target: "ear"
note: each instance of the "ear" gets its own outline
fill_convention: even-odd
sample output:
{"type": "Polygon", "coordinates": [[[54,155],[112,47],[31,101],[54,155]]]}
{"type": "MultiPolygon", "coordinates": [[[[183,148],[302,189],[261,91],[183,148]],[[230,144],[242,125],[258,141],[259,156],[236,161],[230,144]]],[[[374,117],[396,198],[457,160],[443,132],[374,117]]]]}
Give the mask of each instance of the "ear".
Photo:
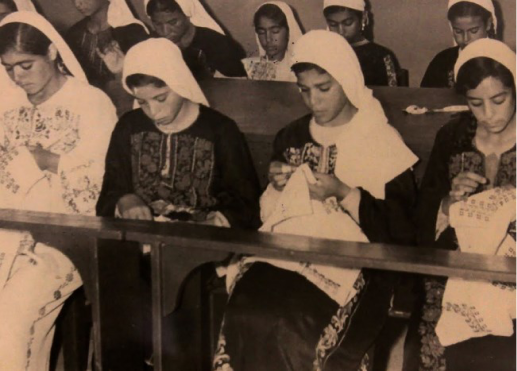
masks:
{"type": "Polygon", "coordinates": [[[486,27],[486,31],[489,32],[493,27],[493,19],[491,16],[487,21],[486,27]]]}
{"type": "Polygon", "coordinates": [[[54,61],[56,60],[58,55],[58,51],[56,47],[52,42],[48,47],[47,56],[50,59],[48,60],[54,61]]]}

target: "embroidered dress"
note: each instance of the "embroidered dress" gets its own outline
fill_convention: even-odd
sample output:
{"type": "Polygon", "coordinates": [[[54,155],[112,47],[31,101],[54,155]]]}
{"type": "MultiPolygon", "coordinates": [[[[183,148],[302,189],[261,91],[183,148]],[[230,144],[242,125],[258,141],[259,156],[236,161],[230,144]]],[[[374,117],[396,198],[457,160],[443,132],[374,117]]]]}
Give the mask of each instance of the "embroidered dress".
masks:
{"type": "Polygon", "coordinates": [[[366,41],[366,42],[359,45],[354,45],[353,47],[361,66],[365,81],[365,84],[369,86],[398,86],[398,80],[397,76],[399,72],[400,68],[398,61],[394,53],[387,48],[373,42],[366,41]]]}
{"type": "Polygon", "coordinates": [[[444,50],[435,56],[429,65],[421,82],[421,87],[432,88],[450,88],[454,87],[454,66],[458,58],[459,51],[459,47],[458,46],[450,48],[444,50]]]}
{"type": "MultiPolygon", "coordinates": [[[[5,17],[0,26],[10,23],[25,23],[40,30],[56,47],[66,68],[74,77],[67,75],[61,88],[41,104],[33,105],[22,89],[11,84],[4,86],[5,97],[0,103],[0,208],[60,213],[70,215],[95,215],[95,205],[101,188],[104,169],[104,161],[111,132],[116,122],[115,108],[107,96],[99,90],[89,85],[79,64],[62,38],[44,18],[33,12],[15,12],[5,17]],[[60,157],[56,173],[40,169],[29,149],[38,146],[60,157]]],[[[59,251],[38,241],[27,232],[0,230],[0,336],[0,369],[37,371],[48,370],[55,321],[65,301],[82,282],[77,270],[69,259],[59,251]]]]}

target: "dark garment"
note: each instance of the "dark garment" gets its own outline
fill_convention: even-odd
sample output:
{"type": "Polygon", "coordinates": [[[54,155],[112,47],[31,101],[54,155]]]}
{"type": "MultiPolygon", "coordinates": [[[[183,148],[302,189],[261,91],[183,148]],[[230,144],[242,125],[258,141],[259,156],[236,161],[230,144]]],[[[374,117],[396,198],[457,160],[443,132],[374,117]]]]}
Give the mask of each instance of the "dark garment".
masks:
{"type": "MultiPolygon", "coordinates": [[[[371,359],[368,353],[382,328],[386,319],[397,276],[392,273],[363,269],[354,286],[358,293],[352,300],[342,307],[304,277],[294,272],[281,269],[265,263],[256,263],[242,268],[228,302],[218,350],[215,360],[215,370],[225,370],[224,365],[229,364],[235,370],[243,371],[268,370],[282,371],[325,370],[349,370],[368,369],[371,359]]],[[[415,201],[416,189],[411,171],[407,170],[387,184],[385,200],[376,199],[368,192],[362,189],[359,210],[359,225],[370,241],[378,242],[408,244],[413,243],[413,227],[410,214],[415,201]]],[[[325,173],[334,174],[337,151],[335,146],[324,148],[312,139],[309,129],[310,116],[305,116],[282,129],[275,138],[273,160],[295,165],[308,163],[312,170],[325,169],[325,173]]]]}
{"type": "Polygon", "coordinates": [[[172,206],[179,211],[169,215],[172,219],[191,220],[202,220],[202,216],[211,211],[219,211],[226,217],[232,227],[257,229],[259,221],[259,210],[258,201],[260,189],[252,160],[244,137],[232,120],[208,107],[200,106],[199,118],[188,128],[180,132],[168,135],[158,130],[154,123],[139,109],[129,112],[120,119],[113,133],[107,155],[105,178],[97,206],[97,213],[101,216],[113,216],[117,202],[123,195],[135,193],[149,205],[158,201],[172,206]]]}
{"type": "MultiPolygon", "coordinates": [[[[441,315],[443,296],[447,281],[446,277],[424,277],[418,305],[411,318],[405,345],[403,371],[417,371],[498,370],[515,370],[515,333],[510,337],[487,336],[480,338],[467,340],[445,348],[441,345],[434,330],[441,315]]],[[[455,250],[459,247],[453,227],[448,226],[435,242],[435,231],[438,212],[442,199],[451,191],[451,181],[463,170],[470,171],[486,177],[485,156],[474,145],[473,140],[477,123],[471,113],[465,113],[441,128],[437,135],[421,187],[417,209],[419,245],[431,248],[455,250]]],[[[516,177],[516,153],[514,147],[501,155],[499,166],[494,182],[480,187],[479,192],[493,186],[515,185],[516,177]]],[[[515,225],[509,228],[515,230],[515,225]]]]}
{"type": "Polygon", "coordinates": [[[230,38],[211,29],[200,27],[196,27],[196,32],[192,43],[183,52],[183,56],[186,62],[196,79],[199,80],[212,76],[217,71],[228,77],[245,77],[246,73],[241,61],[244,56],[239,49],[238,45],[230,38]]]}
{"type": "Polygon", "coordinates": [[[421,83],[421,87],[434,88],[450,88],[454,87],[454,67],[458,57],[459,51],[459,46],[446,49],[436,55],[431,62],[428,67],[421,83]]]}
{"type": "Polygon", "coordinates": [[[123,53],[125,53],[135,44],[148,38],[148,34],[142,26],[137,24],[133,24],[122,27],[114,28],[111,27],[96,34],[92,34],[88,29],[89,18],[84,18],[71,27],[66,34],[65,39],[81,65],[91,85],[104,89],[109,82],[116,78],[108,69],[100,57],[96,54],[96,49],[103,50],[113,41],[117,41],[123,53]]]}
{"type": "Polygon", "coordinates": [[[397,74],[399,73],[400,67],[396,57],[394,53],[388,49],[378,44],[371,42],[363,45],[353,47],[354,50],[358,58],[364,77],[366,85],[375,86],[398,86],[397,74]]]}

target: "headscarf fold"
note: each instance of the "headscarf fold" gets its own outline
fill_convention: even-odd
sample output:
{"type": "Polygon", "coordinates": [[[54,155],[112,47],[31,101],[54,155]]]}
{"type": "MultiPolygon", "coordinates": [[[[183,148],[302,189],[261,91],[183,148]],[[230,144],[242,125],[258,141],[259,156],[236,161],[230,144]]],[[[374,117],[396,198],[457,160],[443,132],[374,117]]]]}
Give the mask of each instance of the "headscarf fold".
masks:
{"type": "Polygon", "coordinates": [[[366,5],[364,0],[324,0],[323,10],[331,6],[337,6],[344,7],[364,12],[366,8],[366,5]]]}
{"type": "MultiPolygon", "coordinates": [[[[223,30],[219,25],[208,13],[201,3],[197,0],[175,0],[182,10],[185,15],[190,18],[191,23],[196,26],[201,27],[208,28],[213,30],[221,34],[225,34],[223,30]]],[[[144,6],[147,12],[147,6],[150,0],[144,0],[144,6]]]]}
{"type": "Polygon", "coordinates": [[[108,10],[107,19],[108,17],[108,24],[114,28],[126,26],[132,24],[136,24],[140,25],[149,33],[147,28],[144,23],[134,17],[134,16],[126,2],[126,0],[110,0],[110,4],[108,10]]]}
{"type": "Polygon", "coordinates": [[[18,11],[30,11],[37,12],[37,10],[31,0],[14,0],[15,3],[18,11]]]}
{"type": "Polygon", "coordinates": [[[482,57],[490,58],[500,63],[508,69],[516,80],[516,54],[504,43],[497,40],[485,38],[477,40],[465,47],[460,53],[454,68],[455,81],[457,79],[458,73],[462,66],[471,59],[482,57]]]}
{"type": "Polygon", "coordinates": [[[185,63],[180,49],[174,43],[167,39],[163,38],[153,38],[139,43],[132,47],[125,56],[122,81],[125,89],[130,93],[133,93],[126,83],[126,78],[131,75],[136,74],[144,74],[158,78],[165,82],[169,88],[179,95],[193,102],[207,106],[209,106],[205,96],[191,72],[185,63]]]}
{"type": "MultiPolygon", "coordinates": [[[[296,20],[293,12],[290,6],[286,3],[282,1],[270,1],[262,4],[258,7],[256,12],[265,5],[274,5],[278,7],[286,17],[289,30],[289,39],[287,47],[286,56],[291,55],[294,44],[300,39],[303,34],[299,24],[296,20]]],[[[256,40],[259,50],[259,56],[266,56],[266,51],[262,47],[259,40],[258,35],[256,35],[256,40]]]]}
{"type": "Polygon", "coordinates": [[[294,47],[292,59],[292,65],[299,63],[312,63],[326,70],[341,86],[349,101],[358,111],[349,123],[344,126],[340,136],[337,140],[338,154],[335,175],[349,186],[354,187],[363,187],[378,198],[385,198],[385,184],[415,164],[418,159],[406,146],[397,131],[389,124],[379,101],[373,97],[372,90],[365,86],[363,74],[355,52],[344,38],[333,32],[322,30],[315,30],[303,35],[294,47]]]}
{"type": "MultiPolygon", "coordinates": [[[[19,11],[7,15],[0,23],[0,27],[10,23],[22,23],[30,25],[36,28],[46,36],[56,48],[64,64],[69,72],[78,80],[88,83],[87,77],[78,61],[68,45],[51,24],[42,16],[36,12],[30,11],[19,11]]],[[[0,68],[0,84],[5,93],[6,88],[13,89],[13,92],[19,93],[22,89],[14,84],[13,84],[4,68],[0,68]]]]}
{"type": "Polygon", "coordinates": [[[494,26],[494,31],[497,32],[498,22],[495,11],[494,5],[492,0],[449,0],[448,5],[448,11],[453,6],[458,3],[463,2],[467,2],[471,3],[476,4],[485,9],[491,13],[494,26]]]}

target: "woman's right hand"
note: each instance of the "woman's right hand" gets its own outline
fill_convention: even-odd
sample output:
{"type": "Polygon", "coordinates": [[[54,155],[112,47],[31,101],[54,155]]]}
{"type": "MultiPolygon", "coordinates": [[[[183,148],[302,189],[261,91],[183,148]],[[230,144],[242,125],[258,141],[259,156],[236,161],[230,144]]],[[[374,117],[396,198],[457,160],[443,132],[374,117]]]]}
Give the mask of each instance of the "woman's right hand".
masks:
{"type": "Polygon", "coordinates": [[[287,182],[292,174],[296,169],[296,167],[287,164],[282,162],[274,161],[270,164],[268,176],[269,181],[273,186],[276,190],[281,191],[283,190],[287,182]]]}
{"type": "Polygon", "coordinates": [[[464,200],[477,190],[480,185],[484,185],[487,183],[487,179],[484,177],[472,172],[465,172],[467,171],[459,173],[453,180],[452,183],[452,188],[447,197],[445,197],[442,203],[442,211],[447,215],[449,215],[449,210],[451,205],[459,201],[464,200]]]}
{"type": "Polygon", "coordinates": [[[150,208],[146,204],[140,197],[135,194],[127,194],[121,197],[117,203],[117,208],[122,218],[126,219],[143,220],[148,220],[152,221],[153,217],[150,208]]]}

